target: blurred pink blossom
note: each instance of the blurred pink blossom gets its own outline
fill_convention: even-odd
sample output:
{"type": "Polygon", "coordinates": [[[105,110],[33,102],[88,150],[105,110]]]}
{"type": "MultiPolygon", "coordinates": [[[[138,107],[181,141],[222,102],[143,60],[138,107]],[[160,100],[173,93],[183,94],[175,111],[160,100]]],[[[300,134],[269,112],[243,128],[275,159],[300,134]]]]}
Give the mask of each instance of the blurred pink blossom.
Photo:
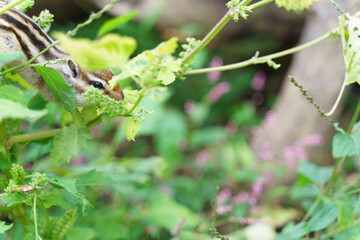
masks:
{"type": "Polygon", "coordinates": [[[231,205],[220,205],[222,206],[218,206],[216,209],[216,213],[220,215],[222,215],[229,212],[233,210],[233,206],[231,205]]]}
{"type": "MultiPolygon", "coordinates": [[[[210,72],[207,74],[207,78],[209,82],[213,83],[219,80],[220,77],[222,73],[221,71],[219,72],[210,72]]],[[[218,67],[223,65],[223,61],[222,58],[218,57],[214,57],[216,58],[213,58],[210,64],[210,67],[218,67]]]]}
{"type": "Polygon", "coordinates": [[[250,197],[249,193],[245,192],[240,192],[240,193],[236,195],[232,198],[232,202],[236,205],[238,205],[242,203],[248,202],[250,198],[250,197]]]}
{"type": "Polygon", "coordinates": [[[196,160],[196,164],[200,167],[204,167],[210,158],[210,154],[209,150],[205,149],[201,150],[197,155],[196,160]]]}
{"type": "Polygon", "coordinates": [[[238,125],[235,123],[230,121],[226,124],[225,128],[226,127],[227,132],[231,135],[235,135],[238,129],[238,125]]]}
{"type": "Polygon", "coordinates": [[[217,102],[222,96],[230,91],[231,86],[229,82],[221,82],[213,87],[213,89],[209,92],[207,96],[207,100],[212,104],[217,102]]]}
{"type": "Polygon", "coordinates": [[[222,205],[224,203],[232,196],[232,192],[230,188],[223,188],[225,189],[221,190],[217,197],[217,205],[222,205]]]}
{"type": "Polygon", "coordinates": [[[265,116],[265,120],[264,120],[266,125],[270,126],[274,124],[275,123],[276,123],[277,118],[276,113],[272,110],[270,110],[266,112],[265,116]]]}
{"type": "Polygon", "coordinates": [[[270,142],[265,140],[260,146],[260,150],[256,152],[256,156],[257,155],[259,160],[262,161],[270,161],[273,157],[273,153],[272,151],[270,142]]]}
{"type": "Polygon", "coordinates": [[[186,221],[186,217],[182,217],[180,220],[179,224],[169,232],[173,235],[175,235],[179,233],[184,226],[186,221]]]}
{"type": "Polygon", "coordinates": [[[322,144],[323,144],[323,137],[319,134],[310,134],[303,136],[300,140],[295,143],[295,145],[304,147],[309,146],[318,146],[322,144]]]}
{"type": "Polygon", "coordinates": [[[251,197],[252,198],[256,200],[260,198],[262,194],[263,188],[265,183],[265,179],[263,177],[259,177],[261,178],[258,178],[252,186],[252,190],[251,197]]]}
{"type": "Polygon", "coordinates": [[[187,101],[186,102],[184,105],[184,110],[187,115],[191,115],[195,109],[196,108],[196,104],[194,100],[191,99],[187,101]]]}
{"type": "Polygon", "coordinates": [[[267,76],[266,75],[264,72],[260,71],[256,73],[255,74],[252,80],[252,85],[251,83],[252,88],[256,91],[262,91],[264,88],[266,81],[267,76]]]}
{"type": "Polygon", "coordinates": [[[304,148],[308,146],[318,146],[322,144],[323,142],[323,138],[321,135],[317,134],[309,134],[302,137],[291,146],[288,146],[284,147],[283,152],[283,161],[288,167],[292,168],[296,168],[297,164],[299,160],[306,160],[308,159],[308,155],[305,149],[304,148]]]}

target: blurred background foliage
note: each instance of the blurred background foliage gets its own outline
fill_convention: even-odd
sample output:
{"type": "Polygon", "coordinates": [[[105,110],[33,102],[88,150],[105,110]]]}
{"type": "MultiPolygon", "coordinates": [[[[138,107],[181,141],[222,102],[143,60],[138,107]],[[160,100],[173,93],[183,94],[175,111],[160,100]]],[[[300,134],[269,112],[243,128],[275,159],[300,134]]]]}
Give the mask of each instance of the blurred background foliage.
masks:
{"type": "MultiPolygon", "coordinates": [[[[123,239],[211,239],[208,229],[215,226],[222,234],[227,234],[234,239],[272,239],[276,232],[289,222],[299,220],[302,214],[298,205],[308,203],[303,200],[316,198],[319,189],[312,187],[307,171],[315,166],[305,162],[298,171],[298,181],[294,186],[278,185],[290,165],[274,166],[266,160],[266,152],[261,156],[252,150],[251,143],[257,139],[254,133],[262,121],[271,121],[271,107],[276,98],[291,57],[279,59],[283,67],[277,72],[266,66],[257,66],[229,72],[190,76],[171,85],[165,93],[143,99],[143,106],[154,112],[143,124],[135,142],[126,141],[123,119],[116,119],[90,130],[94,139],[88,141],[85,149],[67,165],[56,165],[48,158],[53,140],[41,140],[28,145],[20,163],[36,171],[45,172],[50,170],[59,176],[72,177],[80,176],[76,182],[77,190],[86,195],[92,205],[87,216],[79,215],[76,222],[68,232],[67,239],[104,239],[108,240],[123,239]],[[260,232],[264,233],[263,238],[250,238],[260,232]],[[258,222],[257,228],[251,228],[252,224],[258,222]]],[[[200,53],[194,61],[194,69],[240,61],[252,57],[256,51],[267,54],[292,46],[298,41],[304,16],[298,15],[298,20],[291,32],[280,35],[253,31],[250,26],[240,32],[225,36],[200,53]]],[[[114,32],[135,38],[137,42],[135,55],[147,49],[152,49],[169,36],[169,29],[159,29],[155,27],[162,12],[152,13],[137,21],[131,21],[117,28],[114,32]]],[[[88,9],[74,7],[65,8],[71,10],[72,16],[61,17],[68,10],[54,13],[59,22],[53,25],[52,31],[66,31],[87,17],[88,9]]],[[[50,103],[46,106],[50,113],[46,119],[39,120],[32,127],[33,131],[47,124],[59,127],[67,114],[55,104],[50,103]]],[[[177,33],[200,36],[210,28],[200,23],[191,23],[170,31],[174,37],[177,33]]],[[[95,39],[99,27],[112,16],[106,16],[96,21],[88,27],[81,29],[76,37],[95,39]]],[[[52,209],[59,217],[72,207],[71,196],[67,196],[69,205],[52,209]]],[[[329,170],[321,168],[312,173],[314,177],[320,170],[326,175],[329,170]]],[[[354,164],[350,163],[347,168],[349,172],[354,171],[354,164]]],[[[13,231],[12,239],[21,239],[14,235],[23,230],[13,231]]],[[[54,197],[65,197],[55,192],[54,197]]],[[[44,5],[35,5],[42,9],[44,5]]]]}

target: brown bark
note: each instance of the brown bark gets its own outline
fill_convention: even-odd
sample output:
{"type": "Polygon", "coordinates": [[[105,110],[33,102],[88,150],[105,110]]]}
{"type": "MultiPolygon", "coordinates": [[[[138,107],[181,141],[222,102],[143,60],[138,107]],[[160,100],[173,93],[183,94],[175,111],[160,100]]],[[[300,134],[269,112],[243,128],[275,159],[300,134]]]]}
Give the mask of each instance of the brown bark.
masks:
{"type": "MultiPolygon", "coordinates": [[[[262,151],[262,145],[265,141],[270,145],[273,155],[273,162],[284,160],[283,150],[287,146],[291,146],[303,136],[316,133],[326,137],[331,135],[332,129],[326,121],[320,117],[316,109],[312,106],[295,86],[290,82],[288,77],[286,77],[274,108],[276,119],[272,124],[265,123],[260,127],[256,137],[256,151],[262,151]]],[[[345,70],[340,39],[335,39],[334,41],[326,40],[317,45],[295,54],[291,66],[288,71],[288,75],[293,76],[308,92],[321,107],[324,112],[329,111],[336,99],[342,84],[344,78],[345,70]]],[[[310,15],[308,16],[300,42],[305,43],[317,37],[331,29],[337,26],[337,17],[340,15],[328,1],[315,4],[310,15]]],[[[347,10],[353,13],[360,10],[360,3],[356,0],[343,0],[340,5],[342,9],[347,10]]],[[[315,157],[321,160],[326,154],[329,158],[330,153],[329,149],[322,148],[311,149],[310,156],[315,157]]],[[[340,116],[341,104],[336,112],[331,118],[336,121],[340,116]]],[[[290,171],[288,175],[291,179],[294,175],[290,171]]]]}

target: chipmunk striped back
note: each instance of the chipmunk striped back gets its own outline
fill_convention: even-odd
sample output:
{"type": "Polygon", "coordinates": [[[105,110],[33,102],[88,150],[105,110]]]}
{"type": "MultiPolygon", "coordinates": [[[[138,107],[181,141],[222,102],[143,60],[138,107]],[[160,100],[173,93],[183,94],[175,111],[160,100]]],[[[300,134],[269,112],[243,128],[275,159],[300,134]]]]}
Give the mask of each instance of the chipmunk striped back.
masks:
{"type": "MultiPolygon", "coordinates": [[[[39,25],[26,15],[15,9],[11,9],[0,15],[0,53],[9,53],[19,51],[24,53],[26,62],[31,59],[48,47],[54,42],[42,29],[39,25]]],[[[102,90],[107,95],[117,100],[123,100],[124,98],[121,88],[117,86],[116,88],[110,89],[108,82],[113,76],[112,70],[102,70],[94,72],[90,72],[79,67],[77,63],[66,53],[58,46],[54,46],[36,59],[32,64],[40,64],[61,59],[67,59],[67,61],[62,61],[48,66],[58,71],[64,78],[66,82],[75,86],[76,98],[77,105],[88,105],[82,95],[90,85],[102,90]]],[[[53,97],[43,78],[31,67],[27,67],[18,70],[17,72],[32,85],[39,90],[46,99],[54,101],[53,97]]],[[[6,64],[10,68],[22,64],[22,60],[17,60],[6,64]]],[[[4,7],[5,3],[0,1],[0,8],[4,7]]],[[[4,67],[0,64],[0,69],[4,67]]]]}

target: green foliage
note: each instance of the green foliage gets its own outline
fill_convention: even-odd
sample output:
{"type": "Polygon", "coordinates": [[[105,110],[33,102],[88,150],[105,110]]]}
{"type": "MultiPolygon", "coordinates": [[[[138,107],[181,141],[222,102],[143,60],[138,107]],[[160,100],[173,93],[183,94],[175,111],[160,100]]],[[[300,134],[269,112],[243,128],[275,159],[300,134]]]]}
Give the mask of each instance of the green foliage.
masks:
{"type": "Polygon", "coordinates": [[[54,15],[50,13],[50,11],[46,9],[42,11],[41,11],[39,17],[33,16],[33,20],[39,24],[44,30],[47,33],[51,26],[51,24],[54,20],[54,15]]]}
{"type": "Polygon", "coordinates": [[[91,138],[87,128],[78,127],[74,124],[64,127],[61,132],[57,134],[54,138],[54,146],[51,151],[51,158],[58,164],[64,164],[69,163],[72,157],[77,157],[81,148],[82,148],[86,145],[86,141],[91,138]]]}
{"type": "Polygon", "coordinates": [[[350,84],[356,82],[360,83],[359,79],[360,77],[360,53],[359,55],[360,49],[360,17],[350,16],[349,18],[347,27],[345,30],[345,16],[342,15],[339,19],[339,24],[341,29],[340,31],[342,36],[344,53],[345,64],[347,69],[346,76],[346,84],[350,84]]]}
{"type": "Polygon", "coordinates": [[[0,62],[2,62],[3,63],[12,61],[20,59],[24,59],[24,54],[21,52],[14,52],[10,53],[0,53],[0,62]]]}
{"type": "MultiPolygon", "coordinates": [[[[179,54],[177,37],[157,44],[149,36],[149,29],[154,23],[155,16],[150,16],[138,24],[130,22],[138,12],[131,12],[120,17],[108,20],[100,28],[92,29],[93,35],[104,36],[96,40],[62,38],[63,45],[81,65],[91,70],[113,68],[115,76],[110,83],[113,88],[119,83],[126,98],[119,102],[103,94],[99,89],[90,87],[84,95],[91,107],[76,107],[74,91],[54,69],[31,64],[45,80],[58,103],[51,103],[4,77],[0,85],[0,156],[2,213],[9,225],[1,221],[1,232],[11,239],[35,239],[37,234],[43,239],[82,239],[87,240],[150,239],[251,239],[259,233],[273,239],[302,239],[314,236],[319,239],[356,239],[360,234],[358,227],[359,210],[358,201],[359,183],[349,173],[359,173],[351,156],[358,156],[358,125],[351,127],[348,133],[326,118],[339,132],[333,139],[333,156],[337,158],[335,166],[321,166],[308,161],[301,161],[298,166],[296,183],[289,186],[274,186],[288,169],[283,166],[273,166],[273,161],[257,161],[258,152],[253,152],[251,143],[257,137],[249,131],[261,122],[258,111],[271,104],[267,99],[265,105],[258,108],[247,98],[255,68],[239,73],[225,73],[220,82],[229,82],[231,90],[215,102],[209,102],[209,96],[216,85],[204,77],[185,81],[175,81],[178,76],[194,67],[205,68],[215,53],[205,50],[184,64],[183,59],[202,43],[194,38],[187,38],[179,54]],[[153,50],[146,50],[130,59],[138,43],[125,31],[142,35],[140,50],[152,45],[153,50]]],[[[351,62],[358,52],[356,34],[357,20],[352,17],[340,24],[346,51],[349,55],[348,73],[352,80],[356,79],[358,69],[351,62]]],[[[233,0],[227,4],[234,10],[232,17],[236,20],[240,17],[246,18],[253,8],[239,5],[243,1],[233,0]]],[[[301,10],[309,6],[313,1],[275,1],[289,10],[301,10]]],[[[0,63],[23,59],[23,54],[0,54],[0,63]]],[[[295,79],[290,79],[325,118],[321,109],[295,79]]],[[[250,38],[251,48],[266,49],[275,46],[258,39],[258,45],[250,38]]],[[[275,69],[281,66],[269,58],[262,61],[275,69]]],[[[231,47],[232,57],[237,58],[242,50],[231,47]]]]}
{"type": "Polygon", "coordinates": [[[75,102],[75,90],[74,86],[68,84],[64,79],[60,73],[53,69],[48,67],[38,66],[34,66],[35,70],[41,75],[49,88],[55,99],[62,104],[63,104],[64,108],[68,111],[73,115],[75,114],[76,103],[75,102]]]}
{"type": "Polygon", "coordinates": [[[105,34],[114,30],[115,29],[131,20],[139,14],[139,11],[133,11],[115,18],[113,18],[105,22],[101,27],[98,32],[98,35],[101,36],[105,35],[105,34]]]}
{"type": "Polygon", "coordinates": [[[82,67],[91,71],[98,70],[121,67],[126,63],[129,58],[134,52],[136,48],[136,41],[132,37],[122,36],[113,33],[102,36],[100,39],[93,41],[86,39],[74,39],[67,37],[60,33],[55,36],[61,40],[61,45],[73,58],[82,67]]]}
{"type": "Polygon", "coordinates": [[[45,110],[41,110],[39,111],[35,110],[31,110],[20,104],[9,100],[4,99],[0,99],[0,121],[4,120],[5,119],[26,119],[32,121],[44,116],[48,112],[45,110]]]}
{"type": "Polygon", "coordinates": [[[4,233],[13,227],[13,224],[5,225],[7,224],[3,221],[0,221],[0,234],[3,234],[4,233]]]}
{"type": "Polygon", "coordinates": [[[283,7],[287,10],[289,11],[292,10],[297,11],[301,11],[309,7],[315,2],[320,0],[275,0],[275,2],[278,6],[279,7],[283,7]]]}

